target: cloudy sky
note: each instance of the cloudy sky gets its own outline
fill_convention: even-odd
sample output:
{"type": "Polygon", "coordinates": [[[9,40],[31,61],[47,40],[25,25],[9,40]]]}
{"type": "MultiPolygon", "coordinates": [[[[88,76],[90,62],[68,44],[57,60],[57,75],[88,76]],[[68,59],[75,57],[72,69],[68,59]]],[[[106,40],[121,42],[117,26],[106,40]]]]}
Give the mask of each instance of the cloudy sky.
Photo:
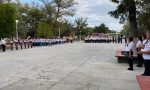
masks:
{"type": "MultiPolygon", "coordinates": [[[[112,3],[108,0],[77,0],[78,4],[79,3],[76,7],[76,14],[73,18],[69,18],[72,22],[75,18],[79,18],[81,17],[85,18],[88,17],[88,22],[89,26],[93,27],[102,24],[100,23],[104,23],[112,30],[120,31],[122,29],[122,25],[118,23],[120,22],[119,21],[108,15],[108,12],[115,9],[116,5],[112,3]]],[[[26,2],[30,3],[32,1],[36,1],[34,0],[21,0],[22,2],[26,2]]]]}

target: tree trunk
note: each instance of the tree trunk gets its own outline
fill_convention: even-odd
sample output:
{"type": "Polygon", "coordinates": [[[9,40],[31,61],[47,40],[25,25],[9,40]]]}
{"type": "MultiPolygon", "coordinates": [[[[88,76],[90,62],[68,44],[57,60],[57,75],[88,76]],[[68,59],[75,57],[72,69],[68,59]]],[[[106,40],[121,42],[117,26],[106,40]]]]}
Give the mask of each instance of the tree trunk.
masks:
{"type": "Polygon", "coordinates": [[[135,0],[130,0],[129,5],[129,19],[130,27],[130,31],[129,35],[135,38],[139,37],[138,36],[138,29],[137,25],[136,12],[136,7],[135,0]]]}

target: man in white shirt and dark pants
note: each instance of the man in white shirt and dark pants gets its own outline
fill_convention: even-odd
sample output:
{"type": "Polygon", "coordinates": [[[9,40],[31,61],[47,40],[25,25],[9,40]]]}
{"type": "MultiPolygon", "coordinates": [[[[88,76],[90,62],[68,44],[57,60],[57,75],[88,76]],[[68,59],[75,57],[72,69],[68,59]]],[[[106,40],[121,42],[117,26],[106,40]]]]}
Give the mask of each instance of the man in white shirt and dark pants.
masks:
{"type": "Polygon", "coordinates": [[[143,54],[144,62],[145,70],[143,74],[141,75],[144,76],[150,76],[150,31],[147,31],[146,35],[147,39],[147,41],[142,45],[141,46],[142,50],[140,51],[138,52],[142,54],[143,54]]]}
{"type": "Polygon", "coordinates": [[[128,70],[133,71],[133,52],[135,48],[135,45],[133,41],[133,37],[129,37],[128,42],[129,42],[127,46],[128,51],[127,49],[128,56],[128,60],[129,66],[128,70]]]}
{"type": "Polygon", "coordinates": [[[5,47],[6,43],[6,42],[3,38],[1,41],[2,47],[2,51],[5,52],[5,51],[6,45],[5,47]]]}

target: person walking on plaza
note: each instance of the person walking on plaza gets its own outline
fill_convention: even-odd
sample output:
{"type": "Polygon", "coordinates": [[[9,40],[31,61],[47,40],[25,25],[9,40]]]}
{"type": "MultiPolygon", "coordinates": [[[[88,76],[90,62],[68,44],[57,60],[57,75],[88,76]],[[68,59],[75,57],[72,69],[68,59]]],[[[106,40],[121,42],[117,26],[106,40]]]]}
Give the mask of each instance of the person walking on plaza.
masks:
{"type": "Polygon", "coordinates": [[[6,42],[3,38],[1,41],[2,47],[2,51],[5,52],[6,46],[6,42]]]}
{"type": "Polygon", "coordinates": [[[128,60],[129,66],[128,70],[133,71],[134,70],[133,67],[133,55],[134,53],[133,52],[135,48],[135,43],[134,45],[133,37],[129,37],[128,41],[129,41],[127,48],[128,50],[127,49],[128,56],[128,60]]]}
{"type": "Polygon", "coordinates": [[[144,76],[150,76],[150,31],[147,31],[146,35],[147,39],[145,43],[142,45],[141,46],[142,49],[140,49],[142,50],[137,53],[142,54],[143,54],[144,62],[145,70],[143,74],[141,75],[144,76]]]}
{"type": "MultiPolygon", "coordinates": [[[[136,45],[137,52],[141,51],[141,47],[140,46],[142,45],[143,39],[142,41],[142,36],[139,36],[138,39],[138,41],[136,45]]],[[[142,67],[143,62],[143,58],[142,54],[137,54],[138,58],[137,56],[138,62],[137,68],[138,67],[142,67]]]]}

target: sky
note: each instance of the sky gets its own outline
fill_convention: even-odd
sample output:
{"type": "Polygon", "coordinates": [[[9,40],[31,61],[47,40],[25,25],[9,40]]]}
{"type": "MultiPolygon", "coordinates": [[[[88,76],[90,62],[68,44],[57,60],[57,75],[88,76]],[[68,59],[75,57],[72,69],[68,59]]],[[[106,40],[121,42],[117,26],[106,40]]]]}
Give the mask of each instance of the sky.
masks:
{"type": "MultiPolygon", "coordinates": [[[[78,3],[79,4],[75,6],[76,9],[76,13],[74,17],[71,17],[67,18],[71,21],[73,21],[77,18],[88,18],[88,25],[91,27],[97,26],[103,23],[105,23],[111,30],[115,30],[118,31],[122,30],[122,26],[124,25],[120,24],[119,25],[119,20],[116,19],[112,17],[107,13],[110,11],[115,10],[116,6],[116,5],[111,2],[109,1],[111,0],[76,0],[78,3]]],[[[32,1],[36,1],[34,0],[22,0],[20,1],[24,3],[28,2],[26,3],[31,3],[32,1]]]]}

